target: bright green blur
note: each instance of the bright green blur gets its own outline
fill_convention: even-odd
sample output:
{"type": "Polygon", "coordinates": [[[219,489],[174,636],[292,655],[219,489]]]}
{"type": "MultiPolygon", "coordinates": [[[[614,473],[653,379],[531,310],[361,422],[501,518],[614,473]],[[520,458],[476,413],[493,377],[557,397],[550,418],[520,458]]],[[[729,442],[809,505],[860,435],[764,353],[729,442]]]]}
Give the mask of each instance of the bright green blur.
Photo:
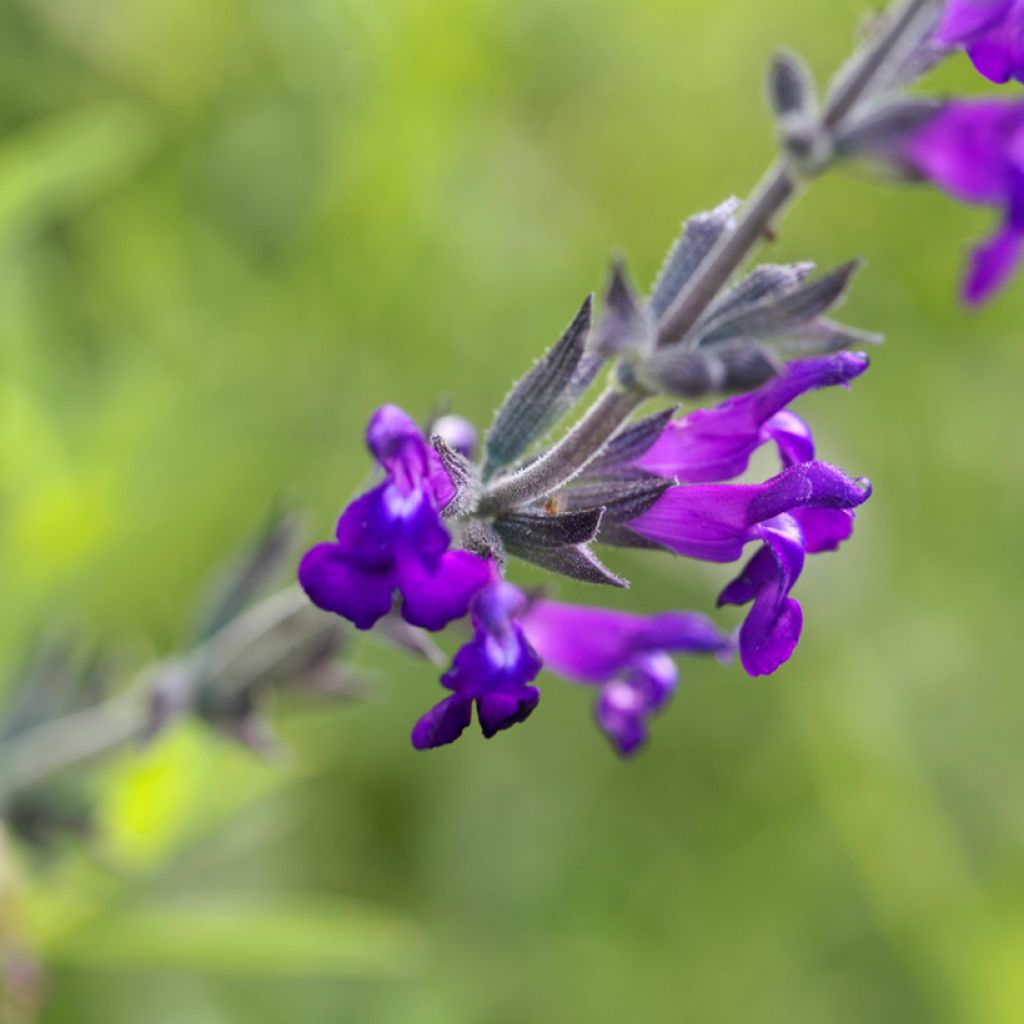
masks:
{"type": "MultiPolygon", "coordinates": [[[[359,659],[382,676],[371,702],[284,712],[278,723],[292,754],[271,767],[194,726],[95,776],[102,831],[89,845],[35,869],[9,847],[0,879],[0,944],[32,947],[48,967],[44,1024],[637,1024],[897,1021],[1014,1024],[1024,1018],[1024,831],[1021,662],[1024,460],[1019,428],[1024,377],[1024,280],[981,314],[966,316],[955,303],[963,248],[994,220],[924,190],[895,190],[860,172],[817,184],[785,224],[771,258],[870,259],[843,317],[890,338],[854,391],[806,398],[822,457],[873,480],[877,491],[845,551],[812,561],[798,591],[808,620],[799,654],[773,681],[748,681],[738,668],[688,662],[680,693],[640,760],[619,764],[590,722],[590,694],[550,678],[533,721],[486,744],[475,731],[450,750],[414,754],[407,731],[437,696],[436,672],[364,643],[359,659]]],[[[1,0],[0,10],[0,659],[11,671],[32,637],[61,624],[116,644],[126,672],[186,638],[208,573],[255,534],[275,499],[308,510],[307,538],[322,537],[368,468],[360,431],[372,408],[389,399],[423,415],[443,393],[465,414],[485,423],[514,377],[558,334],[620,246],[641,283],[650,280],[682,217],[751,187],[772,154],[760,75],[776,43],[802,50],[823,75],[842,57],[868,0],[652,0],[642,4],[584,0],[1,0]]],[[[630,609],[709,608],[731,569],[612,552],[608,562],[634,580],[630,594],[568,593],[630,609]]],[[[942,73],[943,89],[975,84],[963,67],[942,73]]]]}

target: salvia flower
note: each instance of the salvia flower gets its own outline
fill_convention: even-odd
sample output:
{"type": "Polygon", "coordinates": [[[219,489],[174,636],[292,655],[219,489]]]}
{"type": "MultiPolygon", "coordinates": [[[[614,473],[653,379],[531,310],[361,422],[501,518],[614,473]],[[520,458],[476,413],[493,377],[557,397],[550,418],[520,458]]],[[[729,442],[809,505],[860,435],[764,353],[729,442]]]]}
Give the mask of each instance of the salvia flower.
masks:
{"type": "Polygon", "coordinates": [[[1024,0],[949,0],[935,37],[935,44],[942,49],[964,46],[972,62],[978,71],[991,81],[1002,84],[1014,79],[1024,82],[1024,0]]]}
{"type": "Polygon", "coordinates": [[[542,657],[546,668],[568,679],[598,687],[594,717],[617,751],[625,757],[636,752],[647,740],[649,719],[665,708],[676,688],[679,674],[669,652],[708,653],[724,658],[732,654],[733,644],[703,615],[675,612],[647,616],[538,599],[528,606],[521,618],[522,627],[532,648],[542,657]]]}
{"type": "Polygon", "coordinates": [[[482,732],[486,738],[525,720],[538,704],[541,692],[530,684],[541,670],[541,660],[528,641],[518,620],[527,603],[525,595],[513,585],[503,581],[495,574],[489,584],[479,591],[472,603],[473,638],[458,651],[449,670],[441,679],[442,685],[452,691],[452,695],[439,703],[420,718],[412,732],[412,745],[418,749],[430,749],[451,743],[459,737],[470,723],[474,702],[482,732]]]}
{"type": "Polygon", "coordinates": [[[785,466],[813,459],[813,444],[806,424],[785,407],[808,390],[837,385],[846,386],[866,371],[869,364],[867,355],[843,352],[837,354],[792,362],[776,378],[753,392],[729,399],[712,408],[692,411],[682,418],[670,421],[655,442],[634,464],[640,468],[657,475],[689,483],[717,482],[733,479],[745,471],[754,452],[764,443],[775,442],[785,466]]]}
{"type": "Polygon", "coordinates": [[[852,480],[839,470],[825,463],[815,461],[794,465],[762,484],[713,484],[676,486],[666,491],[654,506],[629,524],[633,531],[681,555],[713,562],[731,562],[739,558],[745,545],[760,538],[765,523],[781,515],[808,508],[844,510],[858,507],[871,496],[870,482],[863,480],[852,480]]]}
{"type": "Polygon", "coordinates": [[[413,420],[398,407],[386,405],[373,414],[367,430],[367,445],[386,474],[384,481],[352,502],[338,519],[335,542],[317,544],[304,557],[299,568],[299,581],[315,605],[352,621],[360,629],[369,629],[391,610],[395,592],[402,596],[402,616],[413,625],[436,631],[466,615],[473,597],[491,578],[488,562],[466,551],[450,549],[451,538],[439,514],[454,495],[454,488],[439,459],[413,420]]]}
{"type": "Polygon", "coordinates": [[[965,301],[976,305],[991,297],[1007,280],[1019,262],[1024,246],[1024,100],[979,100],[948,103],[904,141],[902,156],[918,173],[963,202],[999,207],[1003,214],[1003,224],[991,238],[973,250],[963,292],[965,301]]]}

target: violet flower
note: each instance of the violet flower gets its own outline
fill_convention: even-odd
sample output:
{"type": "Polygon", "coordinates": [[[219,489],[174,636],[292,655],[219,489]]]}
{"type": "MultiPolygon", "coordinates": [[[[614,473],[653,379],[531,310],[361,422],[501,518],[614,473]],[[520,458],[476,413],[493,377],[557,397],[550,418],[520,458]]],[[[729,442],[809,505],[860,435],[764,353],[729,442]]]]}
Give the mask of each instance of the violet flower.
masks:
{"type": "Polygon", "coordinates": [[[483,735],[487,738],[526,719],[539,703],[540,691],[529,684],[541,670],[541,661],[527,640],[517,618],[525,609],[527,598],[518,588],[503,581],[495,574],[490,583],[477,594],[472,604],[473,638],[456,653],[451,669],[441,678],[442,685],[454,692],[418,719],[412,733],[412,743],[417,750],[430,749],[451,743],[458,738],[470,723],[474,702],[483,735]]]}
{"type": "Polygon", "coordinates": [[[668,652],[709,653],[727,658],[734,646],[704,615],[672,612],[649,616],[540,600],[533,602],[520,619],[525,636],[549,669],[569,679],[600,687],[594,711],[598,723],[619,753],[626,757],[636,752],[647,739],[649,719],[665,708],[676,687],[679,674],[668,652]]]}
{"type": "Polygon", "coordinates": [[[775,442],[785,467],[814,459],[813,446],[808,425],[784,407],[808,390],[837,385],[847,386],[866,371],[870,362],[865,354],[842,353],[796,361],[785,367],[778,377],[752,392],[729,399],[710,409],[692,411],[680,419],[670,421],[656,441],[634,464],[650,473],[688,483],[727,481],[741,474],[747,469],[751,455],[764,443],[775,442]]]}
{"type": "Polygon", "coordinates": [[[684,556],[715,562],[731,562],[739,558],[746,544],[761,538],[763,524],[780,515],[807,508],[843,510],[856,508],[871,496],[869,481],[851,479],[834,467],[822,462],[806,462],[791,467],[762,484],[714,484],[677,486],[667,490],[654,506],[629,523],[633,531],[684,556]]]}
{"type": "Polygon", "coordinates": [[[793,465],[762,485],[717,484],[682,486],[669,489],[654,507],[630,523],[632,530],[683,555],[721,563],[738,559],[745,544],[758,539],[765,545],[751,560],[738,578],[722,592],[718,605],[754,603],[738,635],[741,661],[750,676],[769,675],[791,657],[801,636],[803,611],[790,594],[802,571],[806,554],[835,549],[853,530],[853,511],[872,494],[868,480],[854,481],[826,463],[809,461],[793,465]]]}
{"type": "Polygon", "coordinates": [[[407,622],[434,631],[467,614],[472,597],[490,580],[489,563],[469,552],[450,549],[450,537],[439,513],[451,499],[455,490],[439,459],[411,418],[397,406],[385,405],[374,414],[367,429],[367,446],[385,471],[386,480],[348,505],[338,521],[335,542],[318,544],[305,554],[299,568],[299,582],[315,605],[350,620],[360,629],[368,629],[391,610],[395,590],[403,597],[402,614],[407,622]]]}
{"type": "Polygon", "coordinates": [[[989,80],[1001,84],[1013,79],[1024,82],[1024,0],[949,0],[935,37],[935,44],[942,49],[964,46],[975,68],[989,80]]]}
{"type": "Polygon", "coordinates": [[[1003,224],[993,237],[973,250],[963,293],[967,303],[978,304],[989,298],[1004,284],[1019,262],[1024,246],[1024,101],[982,100],[950,102],[903,142],[902,155],[917,172],[957,198],[969,203],[999,207],[1003,212],[1003,224]]]}

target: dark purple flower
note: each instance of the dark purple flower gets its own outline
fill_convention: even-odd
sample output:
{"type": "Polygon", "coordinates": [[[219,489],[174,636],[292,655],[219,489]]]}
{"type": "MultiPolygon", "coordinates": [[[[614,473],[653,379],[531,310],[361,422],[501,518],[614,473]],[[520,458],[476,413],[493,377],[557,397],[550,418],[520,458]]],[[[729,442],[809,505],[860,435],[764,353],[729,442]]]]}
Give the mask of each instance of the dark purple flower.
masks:
{"type": "Polygon", "coordinates": [[[964,290],[965,301],[974,305],[985,301],[1004,284],[1019,262],[1024,244],[1024,101],[982,100],[949,103],[904,141],[902,155],[919,173],[950,194],[968,203],[994,206],[1003,210],[1003,224],[993,237],[973,250],[964,290]]]}
{"type": "Polygon", "coordinates": [[[872,492],[867,480],[853,480],[834,467],[822,462],[804,462],[790,467],[762,484],[713,484],[676,486],[667,490],[654,506],[629,523],[633,531],[682,555],[714,562],[731,562],[739,558],[745,545],[760,538],[767,522],[781,515],[804,509],[848,510],[863,504],[872,492]]]}
{"type": "Polygon", "coordinates": [[[540,692],[530,684],[541,670],[541,660],[528,642],[517,619],[526,606],[525,594],[496,577],[475,596],[472,604],[473,638],[458,651],[449,670],[441,679],[442,685],[454,692],[418,719],[412,733],[413,747],[423,750],[449,744],[458,738],[470,723],[474,701],[482,732],[486,738],[525,720],[539,703],[540,692]]]}
{"type": "Polygon", "coordinates": [[[367,430],[367,445],[385,471],[386,480],[348,505],[338,521],[335,542],[318,544],[305,555],[299,567],[299,581],[314,604],[352,621],[359,629],[368,629],[391,610],[395,590],[403,597],[402,615],[409,623],[434,631],[467,614],[471,599],[491,578],[488,562],[466,551],[450,550],[450,538],[439,513],[451,499],[455,490],[439,459],[411,418],[397,407],[388,405],[374,413],[367,430]]]}
{"type": "Polygon", "coordinates": [[[732,653],[733,645],[705,616],[674,612],[647,616],[541,600],[533,602],[520,619],[527,638],[549,670],[576,681],[600,687],[595,709],[596,719],[617,750],[625,757],[637,751],[647,738],[648,720],[666,706],[676,687],[678,672],[668,652],[710,653],[725,657],[732,653]]]}
{"type": "Polygon", "coordinates": [[[744,473],[755,450],[770,441],[777,445],[784,467],[814,459],[813,444],[807,424],[784,407],[808,390],[837,385],[846,386],[866,371],[869,364],[867,355],[842,352],[832,355],[796,361],[788,365],[778,377],[752,392],[729,399],[710,409],[694,411],[668,424],[652,447],[635,462],[637,466],[655,474],[689,483],[725,481],[744,473]]]}
{"type": "Polygon", "coordinates": [[[971,60],[979,72],[991,81],[1001,84],[1013,79],[1024,82],[1024,0],[949,0],[935,38],[936,45],[943,49],[964,46],[971,60]]]}

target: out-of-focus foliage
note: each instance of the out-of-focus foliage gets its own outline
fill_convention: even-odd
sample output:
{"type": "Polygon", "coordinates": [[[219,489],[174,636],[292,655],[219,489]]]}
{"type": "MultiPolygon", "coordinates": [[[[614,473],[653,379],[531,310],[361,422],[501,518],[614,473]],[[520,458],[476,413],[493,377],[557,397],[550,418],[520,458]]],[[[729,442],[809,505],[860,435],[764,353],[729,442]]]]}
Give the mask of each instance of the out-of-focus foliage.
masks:
{"type": "MultiPolygon", "coordinates": [[[[787,222],[771,256],[834,265],[860,252],[870,257],[847,314],[890,337],[853,393],[807,398],[824,457],[873,478],[877,491],[843,557],[815,559],[800,586],[808,621],[799,655],[773,681],[748,682],[738,669],[688,663],[683,688],[640,761],[618,764],[588,720],[589,695],[550,679],[529,726],[425,756],[408,748],[408,727],[437,697],[434,669],[366,647],[363,660],[392,677],[384,700],[285,718],[291,760],[269,767],[195,726],[167,735],[143,756],[122,756],[99,773],[92,838],[34,867],[9,843],[0,864],[0,946],[10,1019],[27,1020],[37,1000],[44,1024],[182,1024],[367,1021],[380,1024],[548,1024],[552,1021],[1019,1021],[1024,1011],[1024,811],[1019,797],[1024,693],[1019,685],[1024,447],[1016,437],[1024,375],[1024,283],[972,318],[955,306],[961,248],[986,216],[924,191],[894,191],[856,175],[822,182],[787,222]]],[[[446,0],[4,0],[0,23],[0,659],[13,670],[30,638],[55,622],[136,644],[127,662],[168,651],[193,628],[196,587],[280,499],[307,508],[320,535],[367,468],[359,436],[370,409],[388,399],[424,414],[442,391],[479,423],[601,279],[610,248],[624,246],[641,277],[653,274],[681,218],[751,186],[772,151],[760,80],[775,43],[799,48],[823,74],[843,55],[867,0],[649,2],[446,0]]],[[[708,606],[729,572],[640,555],[614,555],[635,589],[612,600],[640,610],[708,606]]],[[[949,69],[940,85],[974,81],[949,69]]]]}

